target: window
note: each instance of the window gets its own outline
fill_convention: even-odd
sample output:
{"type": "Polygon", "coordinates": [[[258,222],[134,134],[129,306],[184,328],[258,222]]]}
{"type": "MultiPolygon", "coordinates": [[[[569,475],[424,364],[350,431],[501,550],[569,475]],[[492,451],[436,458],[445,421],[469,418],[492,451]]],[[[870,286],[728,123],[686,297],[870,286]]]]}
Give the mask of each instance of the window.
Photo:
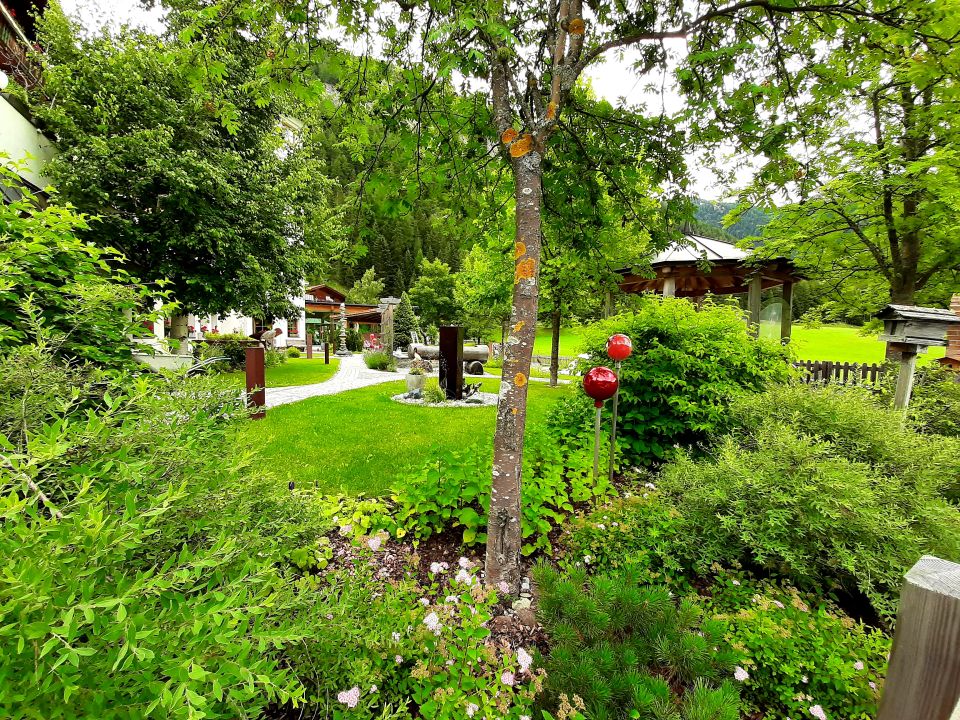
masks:
{"type": "Polygon", "coordinates": [[[288,327],[288,335],[293,336],[299,336],[299,319],[289,320],[288,327]]]}

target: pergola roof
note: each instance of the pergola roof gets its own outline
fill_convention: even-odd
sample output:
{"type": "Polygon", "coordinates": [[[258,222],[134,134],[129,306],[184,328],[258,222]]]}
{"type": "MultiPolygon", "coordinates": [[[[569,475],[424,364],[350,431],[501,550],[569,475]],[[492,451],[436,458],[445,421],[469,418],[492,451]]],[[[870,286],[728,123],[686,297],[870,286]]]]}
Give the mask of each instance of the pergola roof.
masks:
{"type": "Polygon", "coordinates": [[[651,263],[652,266],[703,262],[704,259],[710,262],[743,261],[748,257],[748,252],[726,242],[695,235],[689,234],[685,236],[685,242],[676,242],[658,254],[651,263]]]}
{"type": "Polygon", "coordinates": [[[630,267],[616,271],[623,277],[619,287],[627,293],[662,292],[669,279],[673,282],[673,294],[679,297],[697,297],[707,294],[739,294],[748,292],[751,278],[759,276],[763,290],[803,279],[790,261],[784,258],[772,259],[760,264],[749,263],[750,252],[724,241],[688,234],[682,240],[674,243],[655,257],[650,264],[656,276],[647,277],[634,273],[630,267]]]}

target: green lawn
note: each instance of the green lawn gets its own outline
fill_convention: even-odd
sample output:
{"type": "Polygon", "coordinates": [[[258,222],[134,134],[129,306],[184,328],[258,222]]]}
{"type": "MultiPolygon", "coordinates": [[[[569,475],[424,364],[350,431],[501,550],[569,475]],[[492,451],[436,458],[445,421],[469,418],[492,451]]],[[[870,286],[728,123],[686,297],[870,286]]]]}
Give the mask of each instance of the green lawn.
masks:
{"type": "MultiPolygon", "coordinates": [[[[560,333],[559,356],[575,357],[580,351],[580,344],[582,337],[582,330],[578,327],[562,327],[560,333]]],[[[552,334],[550,328],[538,328],[534,348],[534,354],[539,355],[550,355],[551,351],[552,334]]]]}
{"type": "MultiPolygon", "coordinates": [[[[884,361],[885,344],[877,339],[877,334],[862,335],[857,327],[842,325],[826,325],[813,329],[796,324],[793,329],[792,343],[797,357],[802,360],[823,360],[865,363],[879,363],[884,361]]],[[[928,352],[918,358],[921,364],[943,356],[945,348],[931,348],[928,352]]]]}
{"type": "MultiPolygon", "coordinates": [[[[884,360],[885,344],[877,339],[876,334],[861,335],[857,327],[839,324],[831,324],[812,329],[795,323],[793,328],[792,341],[797,357],[802,360],[823,360],[864,363],[879,363],[884,360]]],[[[577,354],[582,336],[582,329],[578,327],[561,329],[560,356],[573,356],[577,354]]],[[[538,328],[534,351],[538,355],[550,355],[550,328],[538,328]]],[[[919,357],[920,365],[943,356],[945,348],[935,347],[919,357]]],[[[779,335],[779,323],[775,326],[763,327],[764,336],[773,337],[779,335]]]]}
{"type": "MultiPolygon", "coordinates": [[[[316,486],[324,492],[375,495],[387,494],[393,482],[407,469],[423,462],[431,446],[461,447],[492,438],[496,411],[494,407],[470,408],[452,408],[409,406],[393,402],[391,396],[404,391],[404,383],[399,381],[328,396],[317,397],[268,410],[266,419],[244,423],[237,439],[242,445],[256,450],[260,462],[275,469],[285,479],[316,486]]],[[[567,385],[552,389],[544,383],[529,383],[528,425],[542,422],[549,407],[556,399],[574,390],[567,385]]],[[[500,380],[483,379],[482,391],[499,392],[500,380]]]]}
{"type": "MultiPolygon", "coordinates": [[[[266,387],[281,387],[312,384],[320,383],[331,378],[338,368],[339,359],[331,357],[329,365],[323,363],[322,354],[320,358],[314,358],[309,360],[305,358],[290,358],[282,365],[266,368],[265,373],[266,387]]],[[[244,384],[244,374],[240,372],[230,374],[240,384],[244,384]]]]}

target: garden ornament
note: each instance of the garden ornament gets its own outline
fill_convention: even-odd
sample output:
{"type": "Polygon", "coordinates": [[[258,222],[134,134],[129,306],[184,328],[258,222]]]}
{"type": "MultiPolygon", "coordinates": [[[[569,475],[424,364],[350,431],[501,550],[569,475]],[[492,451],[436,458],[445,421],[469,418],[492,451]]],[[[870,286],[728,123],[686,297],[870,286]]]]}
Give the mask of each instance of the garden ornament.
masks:
{"type": "MultiPolygon", "coordinates": [[[[607,355],[616,362],[615,371],[619,384],[621,362],[629,357],[632,352],[632,342],[627,335],[618,333],[611,336],[607,342],[607,355]]],[[[619,390],[613,395],[611,431],[608,470],[608,478],[612,483],[614,467],[616,435],[617,427],[619,390]]]]}
{"type": "Polygon", "coordinates": [[[595,480],[599,475],[599,452],[601,412],[604,401],[614,396],[618,390],[619,382],[617,375],[613,370],[602,366],[591,369],[585,376],[583,382],[584,391],[593,399],[596,408],[595,427],[594,470],[595,480]]]}

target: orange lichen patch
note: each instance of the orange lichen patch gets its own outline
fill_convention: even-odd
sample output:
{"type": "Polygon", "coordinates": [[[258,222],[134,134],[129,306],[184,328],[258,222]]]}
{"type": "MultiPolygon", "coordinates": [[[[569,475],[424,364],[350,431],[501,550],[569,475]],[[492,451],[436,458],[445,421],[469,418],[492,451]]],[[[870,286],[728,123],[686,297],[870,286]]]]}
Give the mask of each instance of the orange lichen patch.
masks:
{"type": "Polygon", "coordinates": [[[513,157],[520,157],[530,152],[533,147],[533,137],[529,133],[524,135],[513,143],[510,147],[510,155],[513,157]]]}
{"type": "Polygon", "coordinates": [[[519,332],[525,325],[525,321],[518,321],[513,327],[513,332],[519,332]]]}
{"type": "Polygon", "coordinates": [[[511,412],[512,412],[513,415],[517,415],[519,411],[518,412],[518,408],[512,408],[511,412]]]}
{"type": "Polygon", "coordinates": [[[585,24],[583,18],[575,18],[569,22],[568,27],[568,32],[573,35],[580,35],[584,34],[585,28],[585,24]]]}
{"type": "Polygon", "coordinates": [[[555,119],[557,112],[557,103],[551,101],[547,106],[546,117],[549,121],[555,119]]]}
{"type": "Polygon", "coordinates": [[[509,144],[515,140],[519,135],[518,131],[511,127],[506,129],[501,136],[501,141],[505,144],[509,144]]]}
{"type": "Polygon", "coordinates": [[[515,283],[519,282],[520,280],[532,278],[535,272],[535,263],[532,258],[528,258],[517,263],[515,273],[515,283]]]}
{"type": "Polygon", "coordinates": [[[527,377],[522,373],[517,373],[514,378],[514,384],[518,387],[524,387],[527,383],[527,377]]]}
{"type": "Polygon", "coordinates": [[[515,260],[520,259],[526,252],[526,247],[525,243],[521,242],[517,242],[515,245],[515,260]]]}

